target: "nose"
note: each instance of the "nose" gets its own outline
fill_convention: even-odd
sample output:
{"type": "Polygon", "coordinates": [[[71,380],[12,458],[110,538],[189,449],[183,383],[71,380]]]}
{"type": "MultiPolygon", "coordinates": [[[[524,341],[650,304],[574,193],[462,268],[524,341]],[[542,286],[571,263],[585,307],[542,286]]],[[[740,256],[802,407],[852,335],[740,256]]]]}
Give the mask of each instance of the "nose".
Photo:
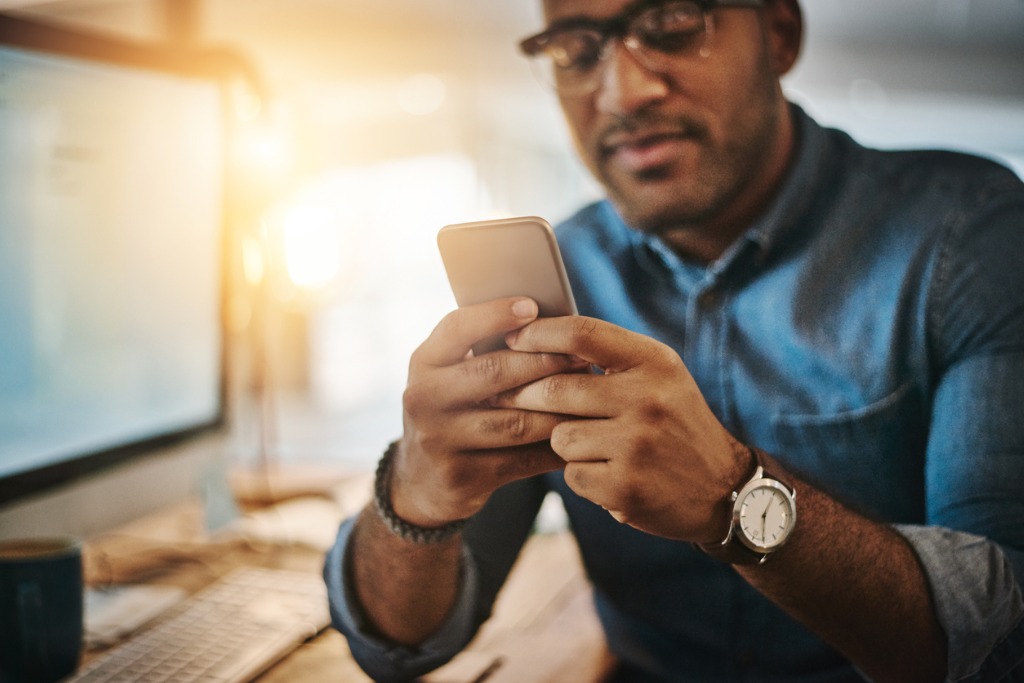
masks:
{"type": "Polygon", "coordinates": [[[621,40],[617,40],[609,47],[612,51],[605,59],[604,67],[601,74],[596,97],[596,107],[602,113],[618,116],[635,114],[667,96],[669,92],[669,84],[665,76],[645,67],[621,40]]]}

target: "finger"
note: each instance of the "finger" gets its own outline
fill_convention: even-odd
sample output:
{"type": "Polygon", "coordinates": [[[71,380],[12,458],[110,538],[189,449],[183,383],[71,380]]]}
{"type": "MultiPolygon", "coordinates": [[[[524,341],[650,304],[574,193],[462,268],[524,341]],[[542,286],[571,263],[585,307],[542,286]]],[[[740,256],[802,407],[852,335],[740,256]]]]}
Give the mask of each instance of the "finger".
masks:
{"type": "Polygon", "coordinates": [[[640,363],[648,354],[645,350],[658,343],[650,338],[598,319],[580,316],[559,317],[539,319],[506,334],[506,344],[514,350],[532,352],[551,352],[577,356],[609,372],[626,370],[640,363]]]}
{"type": "Polygon", "coordinates": [[[578,420],[564,421],[554,429],[551,438],[551,449],[566,462],[564,473],[566,484],[577,494],[599,505],[613,514],[622,504],[619,488],[621,483],[614,456],[623,446],[621,427],[615,420],[578,420]]]}
{"type": "Polygon", "coordinates": [[[554,429],[566,417],[548,413],[506,409],[485,409],[458,414],[446,427],[450,433],[460,434],[465,450],[495,449],[506,447],[514,447],[549,440],[554,429]]]}
{"type": "Polygon", "coordinates": [[[620,413],[624,394],[623,383],[618,380],[622,375],[601,375],[574,373],[560,373],[546,376],[521,386],[517,386],[496,396],[490,401],[491,405],[523,410],[540,411],[590,418],[610,417],[620,413]]]}
{"type": "Polygon", "coordinates": [[[622,451],[624,444],[621,427],[617,421],[608,419],[563,419],[552,428],[550,439],[552,449],[563,459],[572,463],[595,462],[607,462],[617,453],[622,451]]]}
{"type": "Polygon", "coordinates": [[[567,486],[576,494],[600,506],[606,510],[618,509],[613,502],[615,500],[612,471],[612,464],[607,461],[575,461],[564,463],[564,479],[567,486]]]}
{"type": "Polygon", "coordinates": [[[509,332],[535,319],[538,314],[537,304],[532,299],[521,297],[512,297],[459,308],[445,316],[413,355],[411,363],[435,366],[446,366],[462,360],[476,342],[494,335],[509,332]]]}
{"type": "Polygon", "coordinates": [[[467,383],[471,391],[469,398],[476,403],[486,401],[495,406],[493,400],[496,396],[534,382],[542,378],[567,373],[578,373],[581,368],[589,367],[589,363],[577,358],[561,354],[539,353],[524,353],[505,350],[493,352],[477,357],[468,359],[463,363],[452,368],[453,372],[444,374],[459,375],[450,379],[461,383],[465,380],[472,380],[467,383]]]}
{"type": "Polygon", "coordinates": [[[488,472],[496,484],[500,485],[544,473],[563,469],[566,463],[553,452],[545,441],[544,443],[526,444],[516,447],[482,450],[467,453],[465,457],[473,459],[474,466],[488,472]]]}
{"type": "Polygon", "coordinates": [[[497,395],[545,376],[577,371],[589,365],[585,361],[560,354],[523,353],[505,350],[492,352],[478,357],[468,357],[459,363],[435,369],[427,373],[410,373],[410,379],[404,395],[405,409],[412,414],[422,414],[471,407],[484,403],[492,407],[503,407],[491,400],[497,395]]]}
{"type": "Polygon", "coordinates": [[[564,422],[554,429],[551,440],[552,450],[565,461],[564,478],[567,486],[577,494],[602,507],[621,523],[626,518],[619,512],[628,508],[630,502],[621,467],[614,456],[618,451],[620,428],[614,420],[576,420],[564,422]]]}

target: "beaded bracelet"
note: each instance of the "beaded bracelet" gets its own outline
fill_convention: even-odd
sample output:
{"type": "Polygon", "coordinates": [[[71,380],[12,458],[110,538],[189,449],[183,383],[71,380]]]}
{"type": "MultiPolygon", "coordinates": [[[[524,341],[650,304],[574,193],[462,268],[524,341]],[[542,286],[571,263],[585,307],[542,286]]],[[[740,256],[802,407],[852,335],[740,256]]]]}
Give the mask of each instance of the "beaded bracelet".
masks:
{"type": "Polygon", "coordinates": [[[391,532],[402,539],[419,544],[434,544],[439,543],[457,534],[469,520],[464,519],[451,522],[439,527],[424,527],[412,524],[400,518],[393,509],[390,496],[393,460],[398,448],[398,440],[390,444],[380,460],[376,470],[374,489],[374,501],[376,510],[391,532]]]}

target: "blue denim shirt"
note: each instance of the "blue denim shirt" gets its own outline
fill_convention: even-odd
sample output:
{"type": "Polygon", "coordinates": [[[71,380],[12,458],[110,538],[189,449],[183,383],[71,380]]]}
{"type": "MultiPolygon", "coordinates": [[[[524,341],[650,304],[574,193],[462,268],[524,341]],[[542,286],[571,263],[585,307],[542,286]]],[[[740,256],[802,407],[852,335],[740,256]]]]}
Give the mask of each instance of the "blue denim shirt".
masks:
{"type": "MultiPolygon", "coordinates": [[[[684,262],[658,238],[629,229],[606,201],[589,206],[559,227],[559,238],[580,312],[657,338],[677,349],[717,417],[738,438],[771,452],[788,468],[863,513],[892,524],[913,546],[924,567],[949,644],[949,681],[995,681],[1014,668],[1024,680],[1024,409],[1024,186],[1010,171],[984,159],[946,152],[882,152],[865,149],[838,131],[822,129],[797,108],[799,147],[793,168],[768,211],[717,261],[709,265],[684,262]]],[[[432,639],[414,651],[370,638],[348,596],[341,569],[351,520],[344,526],[325,567],[336,625],[349,636],[353,654],[380,680],[399,679],[442,663],[466,643],[488,612],[546,491],[560,492],[581,549],[610,646],[626,663],[651,674],[651,680],[833,682],[863,680],[841,656],[747,585],[735,572],[681,543],[654,537],[615,522],[603,510],[571,492],[556,473],[500,490],[465,531],[464,590],[450,620],[432,639]]]]}

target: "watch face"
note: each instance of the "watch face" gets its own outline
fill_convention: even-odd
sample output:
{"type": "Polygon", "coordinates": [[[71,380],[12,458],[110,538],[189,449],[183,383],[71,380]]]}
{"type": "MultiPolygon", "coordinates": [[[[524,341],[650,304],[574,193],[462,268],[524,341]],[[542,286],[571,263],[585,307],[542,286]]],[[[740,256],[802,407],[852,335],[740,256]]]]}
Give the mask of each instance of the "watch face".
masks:
{"type": "Polygon", "coordinates": [[[792,499],[782,485],[774,481],[764,481],[745,492],[738,506],[738,524],[741,534],[747,545],[761,551],[772,550],[784,543],[793,527],[795,512],[792,499]]]}

